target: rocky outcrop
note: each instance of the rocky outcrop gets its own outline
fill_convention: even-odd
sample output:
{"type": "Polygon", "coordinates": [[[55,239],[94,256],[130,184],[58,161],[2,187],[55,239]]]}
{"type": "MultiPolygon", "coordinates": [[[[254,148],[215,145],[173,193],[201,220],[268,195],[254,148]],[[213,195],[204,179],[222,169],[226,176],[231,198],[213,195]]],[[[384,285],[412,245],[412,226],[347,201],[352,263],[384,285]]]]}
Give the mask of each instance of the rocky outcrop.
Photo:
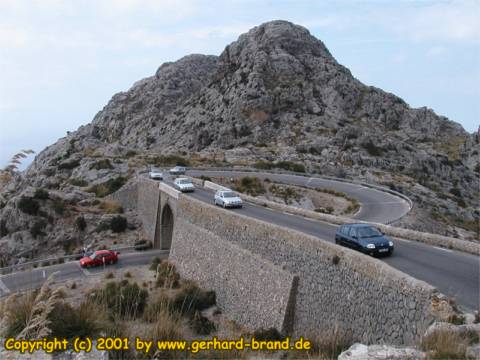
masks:
{"type": "Polygon", "coordinates": [[[385,345],[371,345],[369,346],[358,343],[354,343],[349,349],[344,351],[338,356],[338,360],[363,360],[367,359],[372,360],[382,360],[386,359],[393,360],[416,360],[425,359],[426,357],[425,353],[413,348],[405,347],[397,347],[385,345]]]}

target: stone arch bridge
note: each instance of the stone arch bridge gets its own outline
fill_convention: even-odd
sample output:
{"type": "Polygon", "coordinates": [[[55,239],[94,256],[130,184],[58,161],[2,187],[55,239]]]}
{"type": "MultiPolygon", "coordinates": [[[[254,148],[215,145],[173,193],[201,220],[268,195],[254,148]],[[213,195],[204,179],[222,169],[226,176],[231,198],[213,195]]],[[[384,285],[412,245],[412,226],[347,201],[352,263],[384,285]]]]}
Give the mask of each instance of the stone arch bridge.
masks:
{"type": "Polygon", "coordinates": [[[153,242],[155,248],[169,250],[169,258],[183,277],[197,281],[202,287],[216,291],[218,305],[230,318],[251,329],[274,327],[286,334],[296,336],[327,335],[337,326],[348,339],[365,343],[382,342],[394,344],[414,344],[435,318],[431,304],[438,300],[438,293],[433,287],[392,268],[384,263],[303,233],[223,209],[182,194],[167,184],[143,178],[137,178],[109,197],[127,208],[136,209],[147,237],[153,242]]]}

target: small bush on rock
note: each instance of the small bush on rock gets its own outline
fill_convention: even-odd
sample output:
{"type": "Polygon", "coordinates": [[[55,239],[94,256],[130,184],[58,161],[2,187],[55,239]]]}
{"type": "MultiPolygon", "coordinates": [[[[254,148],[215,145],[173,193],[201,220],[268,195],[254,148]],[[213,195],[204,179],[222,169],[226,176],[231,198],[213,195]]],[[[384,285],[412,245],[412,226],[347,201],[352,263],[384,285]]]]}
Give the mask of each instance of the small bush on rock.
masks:
{"type": "Polygon", "coordinates": [[[82,216],[78,216],[75,221],[75,224],[78,230],[80,231],[84,231],[86,229],[87,225],[85,218],[82,216]]]}
{"type": "Polygon", "coordinates": [[[78,178],[74,178],[69,181],[71,185],[80,187],[84,187],[88,185],[88,182],[86,180],[78,178]]]}
{"type": "Polygon", "coordinates": [[[184,286],[175,296],[172,301],[172,308],[179,313],[191,317],[194,315],[196,311],[200,311],[208,308],[216,304],[216,299],[215,292],[211,291],[205,291],[199,288],[198,286],[191,282],[187,282],[184,286]]]}
{"type": "Polygon", "coordinates": [[[40,207],[38,203],[34,198],[22,196],[17,205],[18,209],[27,214],[32,215],[37,215],[38,212],[40,207]]]}
{"type": "Polygon", "coordinates": [[[207,318],[202,315],[199,311],[196,311],[189,323],[191,328],[194,330],[196,334],[201,335],[209,335],[211,332],[216,330],[215,324],[207,318]]]}
{"type": "Polygon", "coordinates": [[[113,167],[111,164],[109,159],[102,159],[90,165],[90,170],[94,170],[109,169],[113,169],[113,167]]]}
{"type": "Polygon", "coordinates": [[[80,165],[80,161],[78,160],[70,160],[72,161],[64,162],[58,165],[58,169],[61,170],[70,170],[75,168],[79,166],[80,165]]]}
{"type": "Polygon", "coordinates": [[[113,232],[118,233],[123,232],[126,230],[127,226],[127,221],[125,217],[121,216],[114,216],[110,221],[110,228],[113,232]]]}
{"type": "Polygon", "coordinates": [[[36,189],[36,190],[34,194],[34,198],[40,200],[45,200],[49,198],[49,192],[44,189],[40,188],[36,189]]]}
{"type": "Polygon", "coordinates": [[[45,229],[46,225],[47,225],[45,220],[41,219],[34,222],[30,229],[30,232],[33,237],[36,238],[39,236],[44,236],[45,234],[43,230],[45,229]]]}
{"type": "Polygon", "coordinates": [[[64,201],[60,199],[58,199],[53,202],[53,208],[56,214],[57,213],[59,215],[63,215],[65,211],[66,206],[64,201]]]}
{"type": "Polygon", "coordinates": [[[89,192],[96,193],[94,194],[98,197],[104,197],[118,190],[119,189],[126,183],[127,179],[121,176],[118,177],[113,179],[109,179],[109,180],[103,183],[94,185],[87,190],[89,192]]]}

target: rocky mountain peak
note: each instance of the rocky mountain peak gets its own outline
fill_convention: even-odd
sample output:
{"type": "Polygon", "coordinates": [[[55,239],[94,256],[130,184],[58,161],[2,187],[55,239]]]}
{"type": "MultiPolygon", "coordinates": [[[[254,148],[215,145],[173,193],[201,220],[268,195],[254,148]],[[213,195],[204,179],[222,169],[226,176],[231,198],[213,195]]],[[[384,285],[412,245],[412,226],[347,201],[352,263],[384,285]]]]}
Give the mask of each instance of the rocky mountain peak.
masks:
{"type": "Polygon", "coordinates": [[[277,20],[265,23],[252,29],[238,38],[238,40],[228,45],[220,57],[220,64],[229,66],[242,62],[255,61],[262,54],[274,57],[289,56],[302,60],[303,57],[308,56],[323,57],[329,61],[333,60],[333,58],[323,43],[310,34],[310,32],[305,28],[283,20],[277,20]]]}

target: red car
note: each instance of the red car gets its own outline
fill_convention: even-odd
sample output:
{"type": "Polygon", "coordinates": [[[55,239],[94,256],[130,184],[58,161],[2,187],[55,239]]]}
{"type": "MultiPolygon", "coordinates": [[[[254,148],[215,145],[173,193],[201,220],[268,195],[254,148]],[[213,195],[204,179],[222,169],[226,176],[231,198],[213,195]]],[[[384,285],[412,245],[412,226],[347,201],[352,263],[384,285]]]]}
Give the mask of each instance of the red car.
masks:
{"type": "Polygon", "coordinates": [[[112,264],[117,263],[118,259],[118,253],[114,251],[108,250],[98,250],[88,256],[84,257],[80,260],[80,267],[89,267],[100,266],[106,264],[112,264]]]}

